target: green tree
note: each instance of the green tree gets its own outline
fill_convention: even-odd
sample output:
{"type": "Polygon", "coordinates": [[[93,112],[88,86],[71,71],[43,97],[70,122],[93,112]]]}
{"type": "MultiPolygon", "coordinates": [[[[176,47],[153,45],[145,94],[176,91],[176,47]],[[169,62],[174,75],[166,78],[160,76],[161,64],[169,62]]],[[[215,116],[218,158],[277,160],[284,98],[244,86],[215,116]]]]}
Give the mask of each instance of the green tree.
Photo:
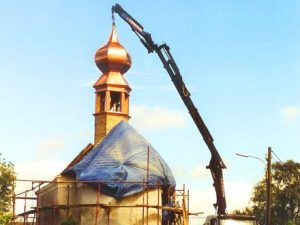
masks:
{"type": "Polygon", "coordinates": [[[12,219],[12,216],[13,218],[12,212],[2,212],[4,213],[0,213],[0,225],[8,225],[9,223],[12,219]]]}
{"type": "Polygon", "coordinates": [[[8,162],[3,158],[1,152],[0,154],[0,225],[2,225],[7,224],[7,223],[10,219],[12,214],[11,213],[12,201],[12,197],[14,189],[14,185],[16,177],[15,174],[14,169],[14,165],[10,162],[8,162]]]}
{"type": "MultiPolygon", "coordinates": [[[[272,190],[271,203],[271,219],[272,225],[281,225],[300,224],[300,164],[291,160],[281,163],[277,162],[272,165],[272,182],[271,186],[272,190]]],[[[261,180],[254,188],[252,199],[253,205],[251,209],[253,213],[259,220],[260,224],[264,224],[265,219],[266,201],[266,195],[265,180],[261,180]]]]}

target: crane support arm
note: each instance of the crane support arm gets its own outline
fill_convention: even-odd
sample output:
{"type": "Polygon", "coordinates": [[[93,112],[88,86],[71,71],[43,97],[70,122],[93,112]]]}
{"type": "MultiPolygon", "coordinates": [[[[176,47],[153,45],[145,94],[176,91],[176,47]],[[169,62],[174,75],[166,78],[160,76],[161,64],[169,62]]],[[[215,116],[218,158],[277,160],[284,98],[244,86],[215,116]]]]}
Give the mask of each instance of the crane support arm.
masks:
{"type": "Polygon", "coordinates": [[[132,29],[133,31],[138,37],[144,46],[147,48],[149,54],[155,50],[155,46],[157,46],[153,41],[150,33],[145,32],[143,26],[140,24],[128,13],[118,4],[117,4],[112,7],[112,12],[113,18],[114,20],[114,13],[118,13],[118,14],[123,20],[127,22],[132,29]]]}
{"type": "Polygon", "coordinates": [[[174,60],[171,54],[169,46],[166,44],[158,45],[153,41],[150,33],[145,32],[143,26],[140,24],[128,13],[118,4],[117,4],[112,7],[112,14],[117,13],[123,20],[127,22],[134,32],[138,37],[142,43],[147,49],[149,53],[156,52],[164,66],[177,90],[180,96],[188,110],[194,122],[202,136],[211,153],[211,159],[209,164],[207,167],[211,172],[213,180],[213,184],[216,192],[217,201],[215,205],[218,214],[226,214],[226,202],[222,169],[226,168],[226,167],[213,142],[213,138],[199,113],[192,100],[190,93],[186,87],[181,75],[179,69],[174,60]]]}

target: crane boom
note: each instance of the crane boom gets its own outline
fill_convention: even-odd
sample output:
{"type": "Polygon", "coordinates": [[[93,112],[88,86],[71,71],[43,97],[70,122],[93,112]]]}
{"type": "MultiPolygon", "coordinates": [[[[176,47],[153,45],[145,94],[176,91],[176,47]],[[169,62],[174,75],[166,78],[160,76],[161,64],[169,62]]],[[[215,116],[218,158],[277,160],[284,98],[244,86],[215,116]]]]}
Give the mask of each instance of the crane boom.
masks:
{"type": "Polygon", "coordinates": [[[188,110],[194,122],[202,136],[208,148],[211,153],[211,159],[207,168],[210,169],[212,175],[214,188],[215,188],[217,201],[214,205],[217,210],[217,214],[226,214],[226,201],[222,169],[225,169],[226,167],[213,142],[213,138],[199,113],[192,100],[190,93],[186,87],[181,75],[179,69],[174,60],[171,53],[168,45],[164,44],[158,45],[153,41],[150,33],[145,32],[143,26],[140,24],[128,13],[118,4],[117,4],[112,7],[112,11],[113,19],[114,21],[114,13],[117,13],[123,20],[127,22],[134,32],[138,37],[142,43],[147,49],[149,53],[156,52],[162,62],[164,67],[167,71],[180,96],[188,110]]]}

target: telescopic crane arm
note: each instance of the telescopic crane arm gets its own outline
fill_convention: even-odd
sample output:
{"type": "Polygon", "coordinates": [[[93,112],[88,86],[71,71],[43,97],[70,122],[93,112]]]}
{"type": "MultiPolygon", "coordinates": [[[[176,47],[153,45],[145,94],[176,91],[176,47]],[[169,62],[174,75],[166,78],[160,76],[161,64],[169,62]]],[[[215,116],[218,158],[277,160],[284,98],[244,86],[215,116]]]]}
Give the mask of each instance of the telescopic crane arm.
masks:
{"type": "Polygon", "coordinates": [[[226,167],[215,146],[213,142],[213,138],[210,133],[193,102],[190,96],[190,93],[186,87],[179,70],[170,52],[170,47],[166,44],[157,45],[153,40],[150,33],[145,32],[143,26],[140,24],[128,13],[118,4],[117,4],[112,7],[112,16],[114,21],[114,13],[118,13],[121,18],[127,22],[134,32],[138,37],[142,43],[147,49],[149,53],[156,52],[158,55],[169,75],[179,94],[187,108],[192,118],[203,138],[211,153],[211,159],[209,164],[207,167],[211,172],[213,179],[213,183],[216,193],[217,202],[214,205],[217,210],[217,214],[226,214],[226,202],[222,169],[225,169],[226,167]]]}

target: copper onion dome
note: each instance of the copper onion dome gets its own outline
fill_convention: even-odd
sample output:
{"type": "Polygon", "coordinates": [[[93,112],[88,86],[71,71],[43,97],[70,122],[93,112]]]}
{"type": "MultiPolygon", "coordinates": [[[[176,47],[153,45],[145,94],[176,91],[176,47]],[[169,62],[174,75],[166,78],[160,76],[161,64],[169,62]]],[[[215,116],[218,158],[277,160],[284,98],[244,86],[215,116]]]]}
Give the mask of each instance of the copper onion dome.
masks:
{"type": "Polygon", "coordinates": [[[95,62],[98,68],[104,73],[106,73],[110,71],[119,72],[122,74],[126,73],[129,69],[131,65],[131,58],[129,54],[123,46],[119,43],[118,38],[116,34],[116,29],[114,24],[113,24],[111,33],[108,42],[102,47],[96,51],[95,58],[95,62]]]}

